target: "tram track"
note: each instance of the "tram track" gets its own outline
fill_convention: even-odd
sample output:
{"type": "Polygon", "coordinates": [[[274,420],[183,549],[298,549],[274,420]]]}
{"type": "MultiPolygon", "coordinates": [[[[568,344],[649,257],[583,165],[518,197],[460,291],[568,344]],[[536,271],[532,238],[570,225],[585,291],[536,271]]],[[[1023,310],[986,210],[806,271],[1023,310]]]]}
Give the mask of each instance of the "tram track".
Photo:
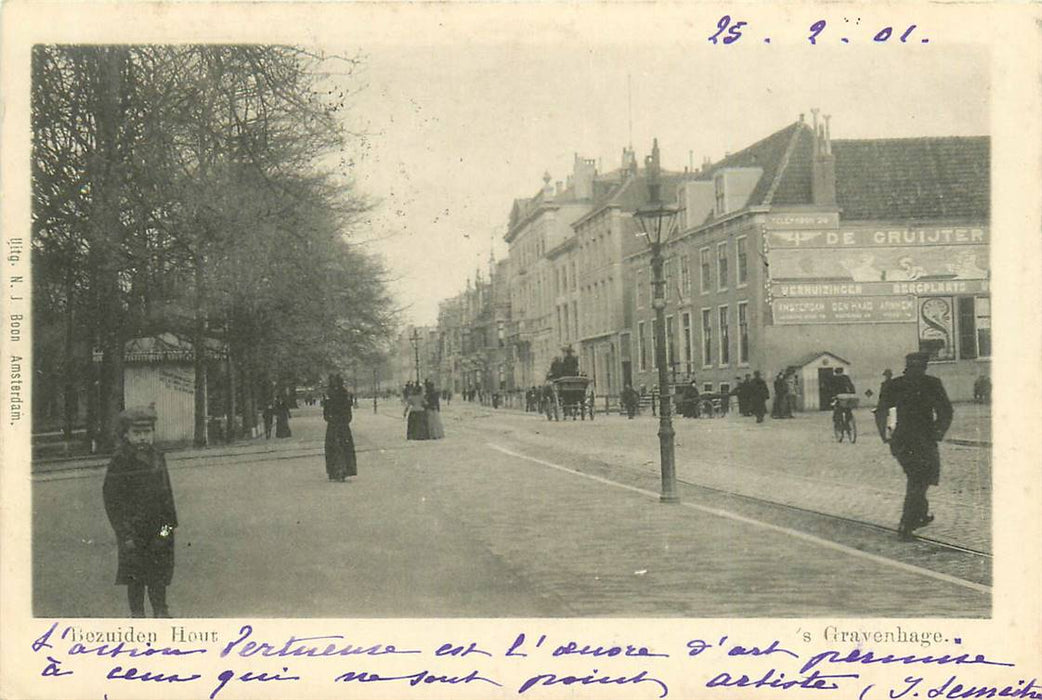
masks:
{"type": "MultiPolygon", "coordinates": [[[[677,479],[678,483],[701,490],[721,494],[731,498],[768,507],[775,508],[839,522],[882,533],[898,535],[897,529],[867,521],[794,505],[774,500],[766,499],[730,490],[698,483],[683,479],[677,479]]],[[[991,552],[976,549],[944,540],[916,535],[915,539],[941,549],[975,556],[991,560],[993,556],[991,552]]]]}

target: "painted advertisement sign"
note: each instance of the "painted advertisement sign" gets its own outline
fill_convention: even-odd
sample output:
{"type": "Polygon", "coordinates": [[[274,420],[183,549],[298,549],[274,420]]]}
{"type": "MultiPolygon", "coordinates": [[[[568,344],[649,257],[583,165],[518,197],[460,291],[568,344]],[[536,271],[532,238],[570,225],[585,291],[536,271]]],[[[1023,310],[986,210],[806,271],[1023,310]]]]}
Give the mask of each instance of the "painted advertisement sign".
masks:
{"type": "Polygon", "coordinates": [[[918,300],[919,343],[921,351],[929,352],[932,358],[938,360],[955,360],[954,335],[954,317],[952,299],[948,297],[925,297],[918,300]]]}
{"type": "Polygon", "coordinates": [[[839,221],[839,213],[819,212],[803,213],[772,214],[767,217],[768,226],[773,229],[794,229],[837,228],[839,221]]]}
{"type": "Polygon", "coordinates": [[[882,228],[865,228],[826,230],[772,230],[767,232],[768,244],[771,250],[782,248],[855,248],[970,245],[987,245],[991,242],[988,229],[984,227],[904,227],[882,228]]]}
{"type": "Polygon", "coordinates": [[[865,282],[898,281],[985,280],[989,278],[988,247],[983,245],[963,245],[959,246],[890,247],[847,249],[842,248],[822,249],[792,248],[770,251],[770,270],[772,279],[776,281],[802,280],[806,279],[865,282]]]}
{"type": "Polygon", "coordinates": [[[770,287],[770,292],[776,303],[780,299],[796,297],[826,297],[883,296],[930,295],[949,294],[954,295],[985,294],[989,293],[989,280],[923,280],[922,281],[878,282],[809,282],[793,283],[773,282],[770,287]]]}
{"type": "Polygon", "coordinates": [[[917,301],[912,297],[860,296],[862,297],[838,297],[777,299],[772,305],[774,325],[849,323],[911,323],[917,321],[917,301]]]}

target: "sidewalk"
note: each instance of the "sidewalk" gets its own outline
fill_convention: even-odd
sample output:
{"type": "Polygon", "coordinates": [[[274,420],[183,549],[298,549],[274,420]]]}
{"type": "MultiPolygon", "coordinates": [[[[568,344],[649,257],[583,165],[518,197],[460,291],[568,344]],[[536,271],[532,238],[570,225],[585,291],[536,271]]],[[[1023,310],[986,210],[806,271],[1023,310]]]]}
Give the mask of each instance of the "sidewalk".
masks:
{"type": "MultiPolygon", "coordinates": [[[[302,437],[297,436],[281,439],[260,437],[249,439],[244,438],[231,443],[216,444],[205,447],[185,446],[165,451],[168,463],[191,460],[251,455],[288,455],[313,451],[320,453],[324,448],[324,440],[312,434],[302,437]]],[[[32,463],[32,474],[38,474],[80,469],[101,468],[109,463],[110,455],[91,455],[79,457],[66,458],[34,459],[32,463]]],[[[301,409],[298,413],[297,418],[313,417],[319,409],[301,409]]]]}

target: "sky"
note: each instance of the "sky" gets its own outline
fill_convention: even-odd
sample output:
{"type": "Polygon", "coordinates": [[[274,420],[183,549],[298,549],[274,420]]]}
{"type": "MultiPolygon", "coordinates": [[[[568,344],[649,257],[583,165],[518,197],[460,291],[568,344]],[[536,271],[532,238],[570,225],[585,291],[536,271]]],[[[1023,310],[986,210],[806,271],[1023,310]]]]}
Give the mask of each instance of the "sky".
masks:
{"type": "Polygon", "coordinates": [[[571,172],[574,154],[598,160],[601,173],[619,167],[623,147],[633,144],[640,162],[658,137],[664,168],[676,170],[744,148],[817,109],[831,117],[833,139],[989,134],[989,69],[987,53],[966,47],[882,49],[877,46],[749,51],[740,62],[679,45],[652,50],[638,42],[606,44],[581,41],[539,44],[491,41],[480,44],[383,44],[344,49],[345,54],[362,51],[364,66],[349,82],[353,95],[345,122],[350,130],[364,133],[364,148],[357,150],[352,171],[356,186],[379,202],[369,221],[353,238],[384,259],[404,324],[436,323],[438,302],[459,293],[479,268],[486,274],[490,252],[499,260],[508,254],[503,238],[514,198],[533,196],[540,189],[544,172],[563,182],[571,172]]]}

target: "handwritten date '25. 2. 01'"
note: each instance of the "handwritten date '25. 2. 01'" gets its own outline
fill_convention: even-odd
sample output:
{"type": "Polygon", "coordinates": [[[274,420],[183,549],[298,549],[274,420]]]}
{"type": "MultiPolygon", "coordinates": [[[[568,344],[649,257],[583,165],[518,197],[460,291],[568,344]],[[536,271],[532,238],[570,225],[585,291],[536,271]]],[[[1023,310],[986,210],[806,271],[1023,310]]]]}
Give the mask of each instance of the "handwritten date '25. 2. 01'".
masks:
{"type": "MultiPolygon", "coordinates": [[[[814,46],[836,42],[843,44],[859,43],[869,43],[877,45],[892,43],[907,44],[911,43],[928,44],[930,39],[921,35],[918,25],[895,26],[891,25],[881,26],[876,31],[862,27],[860,17],[853,20],[844,18],[842,23],[835,23],[837,27],[831,27],[826,19],[817,19],[808,26],[804,40],[814,46]]],[[[772,44],[772,37],[756,33],[751,21],[736,19],[729,15],[724,15],[716,22],[716,31],[707,37],[708,41],[714,45],[727,46],[759,40],[766,44],[772,44]]]]}

